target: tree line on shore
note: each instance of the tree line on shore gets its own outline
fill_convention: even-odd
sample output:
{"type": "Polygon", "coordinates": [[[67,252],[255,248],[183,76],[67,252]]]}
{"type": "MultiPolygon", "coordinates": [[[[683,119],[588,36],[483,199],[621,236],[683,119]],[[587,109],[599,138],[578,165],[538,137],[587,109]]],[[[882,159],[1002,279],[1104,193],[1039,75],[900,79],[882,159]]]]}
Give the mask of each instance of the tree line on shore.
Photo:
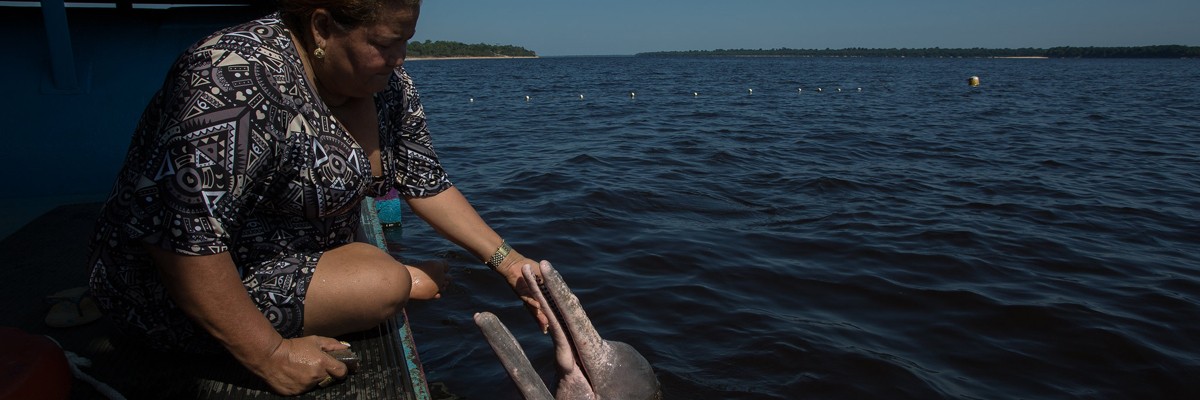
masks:
{"type": "Polygon", "coordinates": [[[413,41],[408,44],[407,56],[416,58],[423,57],[537,57],[536,53],[522,47],[509,45],[475,44],[469,44],[451,41],[436,41],[427,40],[423,41],[413,41]]]}
{"type": "Polygon", "coordinates": [[[978,48],[902,48],[882,49],[878,48],[804,49],[779,48],[773,49],[728,49],[648,52],[636,54],[637,56],[678,57],[733,56],[831,57],[890,57],[949,58],[1033,57],[1060,58],[1200,58],[1200,46],[1166,45],[1156,46],[1124,47],[1072,47],[1068,46],[1047,48],[1006,48],[1000,49],[978,48]]]}

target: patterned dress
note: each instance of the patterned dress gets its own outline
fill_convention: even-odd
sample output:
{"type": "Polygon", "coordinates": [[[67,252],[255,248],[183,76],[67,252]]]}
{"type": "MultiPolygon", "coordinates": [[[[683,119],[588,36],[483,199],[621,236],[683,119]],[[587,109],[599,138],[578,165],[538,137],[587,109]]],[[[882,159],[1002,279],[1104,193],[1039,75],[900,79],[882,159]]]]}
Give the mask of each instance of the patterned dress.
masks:
{"type": "Polygon", "coordinates": [[[365,153],[332,115],[305,75],[296,47],[277,13],[263,18],[220,31],[194,45],[179,57],[141,117],[113,191],[105,203],[91,243],[89,286],[101,306],[125,333],[139,337],[158,348],[191,351],[219,350],[214,340],[189,320],[169,297],[144,245],[151,245],[183,255],[230,254],[253,301],[284,338],[302,335],[305,292],[323,251],[355,241],[360,200],[396,189],[402,196],[425,197],[440,193],[451,185],[432,148],[421,103],[408,74],[397,68],[386,90],[376,95],[383,174],[375,178],[365,153]]]}

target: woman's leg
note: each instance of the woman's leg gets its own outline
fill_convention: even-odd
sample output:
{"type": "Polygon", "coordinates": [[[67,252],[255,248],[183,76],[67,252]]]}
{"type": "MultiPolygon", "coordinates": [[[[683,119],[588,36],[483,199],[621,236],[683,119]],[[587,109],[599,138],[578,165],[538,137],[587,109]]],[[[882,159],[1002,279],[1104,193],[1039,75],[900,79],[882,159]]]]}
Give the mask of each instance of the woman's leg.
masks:
{"type": "Polygon", "coordinates": [[[305,297],[304,320],[304,335],[336,336],[372,328],[401,311],[409,297],[412,284],[412,278],[407,268],[383,250],[368,244],[355,242],[325,252],[320,258],[305,297]]]}

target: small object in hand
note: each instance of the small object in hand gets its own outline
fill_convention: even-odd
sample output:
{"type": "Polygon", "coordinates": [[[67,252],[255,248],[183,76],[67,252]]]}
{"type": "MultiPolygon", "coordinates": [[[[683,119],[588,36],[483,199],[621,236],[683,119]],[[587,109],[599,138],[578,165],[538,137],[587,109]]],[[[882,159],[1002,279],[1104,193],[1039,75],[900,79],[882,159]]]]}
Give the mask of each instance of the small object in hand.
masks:
{"type": "Polygon", "coordinates": [[[362,358],[348,348],[344,349],[327,351],[328,354],[341,362],[345,363],[349,373],[354,373],[358,369],[361,359],[362,358]]]}
{"type": "Polygon", "coordinates": [[[317,386],[321,388],[324,388],[328,386],[334,382],[334,378],[331,376],[327,375],[324,379],[319,382],[318,382],[317,386]]]}

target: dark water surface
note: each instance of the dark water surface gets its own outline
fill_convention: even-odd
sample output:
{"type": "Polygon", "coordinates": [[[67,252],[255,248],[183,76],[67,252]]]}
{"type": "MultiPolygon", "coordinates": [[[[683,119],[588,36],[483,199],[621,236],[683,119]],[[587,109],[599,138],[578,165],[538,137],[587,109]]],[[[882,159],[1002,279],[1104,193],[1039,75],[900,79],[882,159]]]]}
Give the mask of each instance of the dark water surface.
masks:
{"type": "MultiPolygon", "coordinates": [[[[814,59],[798,58],[673,59],[602,57],[523,60],[414,61],[407,64],[423,95],[437,149],[454,180],[492,224],[520,251],[556,264],[606,338],[632,344],[653,364],[668,399],[933,399],[1200,398],[1200,63],[1195,60],[814,59]],[[965,85],[973,74],[982,79],[980,88],[965,85]]],[[[554,376],[550,343],[500,280],[408,213],[403,234],[408,259],[451,257],[453,282],[442,300],[410,305],[409,312],[428,378],[469,399],[514,399],[520,397],[471,319],[473,312],[492,310],[513,329],[545,378],[554,376]]]]}

